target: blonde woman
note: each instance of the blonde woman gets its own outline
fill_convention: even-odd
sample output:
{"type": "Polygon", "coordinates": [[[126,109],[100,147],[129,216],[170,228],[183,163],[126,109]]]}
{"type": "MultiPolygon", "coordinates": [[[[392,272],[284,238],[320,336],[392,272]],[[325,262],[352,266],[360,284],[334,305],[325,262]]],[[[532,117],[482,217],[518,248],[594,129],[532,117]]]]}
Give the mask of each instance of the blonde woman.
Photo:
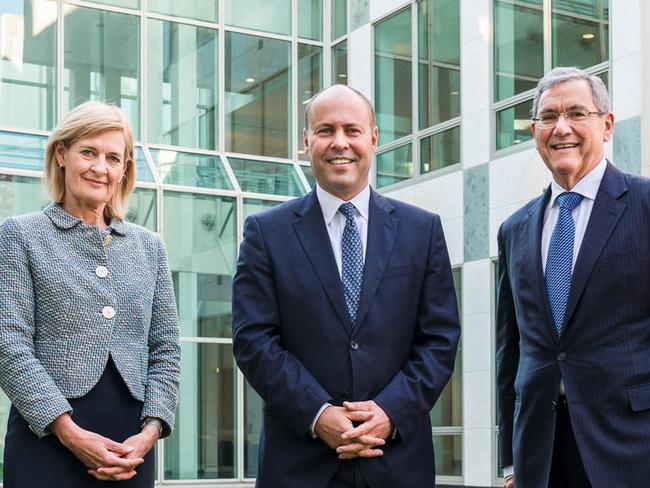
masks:
{"type": "Polygon", "coordinates": [[[46,153],[44,179],[54,201],[44,211],[5,220],[0,226],[0,384],[12,403],[5,442],[4,488],[55,486],[91,488],[117,481],[120,488],[154,487],[153,444],[172,430],[177,399],[180,354],[179,333],[173,288],[164,244],[158,235],[123,220],[135,178],[133,137],[130,125],[117,107],[98,102],[86,102],[69,113],[50,137],[46,153]]]}

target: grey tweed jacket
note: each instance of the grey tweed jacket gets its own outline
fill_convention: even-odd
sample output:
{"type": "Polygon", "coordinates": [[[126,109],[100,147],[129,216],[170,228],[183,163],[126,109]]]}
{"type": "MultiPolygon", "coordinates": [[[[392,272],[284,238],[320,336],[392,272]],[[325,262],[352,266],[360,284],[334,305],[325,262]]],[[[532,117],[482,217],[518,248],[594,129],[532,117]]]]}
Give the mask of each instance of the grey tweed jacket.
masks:
{"type": "Polygon", "coordinates": [[[164,244],[158,235],[136,225],[117,220],[111,222],[108,235],[65,212],[59,205],[51,204],[41,212],[7,219],[0,225],[0,385],[14,405],[38,436],[46,435],[48,425],[63,413],[73,411],[67,399],[85,396],[100,379],[110,355],[133,397],[144,402],[142,417],[159,417],[163,422],[163,435],[168,435],[173,427],[178,392],[180,355],[179,331],[173,287],[164,244]]]}

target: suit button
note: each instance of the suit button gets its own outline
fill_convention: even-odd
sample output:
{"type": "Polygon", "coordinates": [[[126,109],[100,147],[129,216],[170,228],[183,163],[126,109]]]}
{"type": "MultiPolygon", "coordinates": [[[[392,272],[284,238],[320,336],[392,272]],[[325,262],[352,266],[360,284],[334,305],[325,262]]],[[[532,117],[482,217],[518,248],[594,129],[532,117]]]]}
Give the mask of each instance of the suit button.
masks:
{"type": "Polygon", "coordinates": [[[357,350],[359,347],[358,341],[352,340],[350,344],[351,349],[353,350],[357,350]]]}
{"type": "Polygon", "coordinates": [[[553,400],[555,401],[552,401],[552,410],[555,411],[557,410],[557,401],[553,400]]]}
{"type": "Polygon", "coordinates": [[[102,315],[107,319],[112,319],[115,315],[115,311],[113,307],[109,306],[105,306],[102,310],[102,315]]]}
{"type": "Polygon", "coordinates": [[[109,273],[107,267],[100,265],[101,266],[97,266],[95,271],[96,275],[100,278],[104,278],[108,276],[109,273]]]}
{"type": "Polygon", "coordinates": [[[566,354],[563,352],[562,352],[558,354],[557,359],[558,361],[562,362],[566,360],[566,354]]]}
{"type": "Polygon", "coordinates": [[[345,391],[344,391],[340,393],[341,398],[344,400],[348,400],[350,397],[349,392],[345,391]]]}

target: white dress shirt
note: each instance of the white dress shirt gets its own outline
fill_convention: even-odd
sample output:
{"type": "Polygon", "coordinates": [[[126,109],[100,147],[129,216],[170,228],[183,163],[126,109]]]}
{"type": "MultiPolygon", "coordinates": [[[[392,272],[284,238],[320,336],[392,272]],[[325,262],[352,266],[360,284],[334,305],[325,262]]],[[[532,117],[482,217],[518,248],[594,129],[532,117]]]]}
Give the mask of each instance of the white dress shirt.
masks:
{"type": "MultiPolygon", "coordinates": [[[[345,201],[329,193],[317,184],[316,187],[316,195],[319,202],[340,276],[342,275],[342,250],[341,241],[346,222],[346,218],[342,213],[338,212],[339,208],[345,201]]],[[[361,238],[364,262],[366,255],[369,209],[370,188],[368,184],[364,189],[349,201],[353,204],[356,210],[354,217],[361,238]]],[[[310,433],[312,437],[316,437],[315,430],[315,426],[318,419],[324,410],[332,404],[326,403],[319,410],[310,425],[310,433]]]]}
{"type": "MultiPolygon", "coordinates": [[[[571,213],[575,223],[574,252],[573,250],[572,272],[576,262],[593,207],[594,202],[608,162],[604,159],[586,175],[570,190],[583,196],[581,201],[571,213]]],[[[541,242],[542,265],[545,273],[548,251],[552,234],[559,215],[559,206],[556,201],[558,195],[567,191],[554,180],[551,183],[551,196],[545,211],[541,242]]],[[[503,468],[504,477],[514,474],[512,465],[503,468]]],[[[560,379],[559,394],[565,395],[564,381],[560,379]]]]}

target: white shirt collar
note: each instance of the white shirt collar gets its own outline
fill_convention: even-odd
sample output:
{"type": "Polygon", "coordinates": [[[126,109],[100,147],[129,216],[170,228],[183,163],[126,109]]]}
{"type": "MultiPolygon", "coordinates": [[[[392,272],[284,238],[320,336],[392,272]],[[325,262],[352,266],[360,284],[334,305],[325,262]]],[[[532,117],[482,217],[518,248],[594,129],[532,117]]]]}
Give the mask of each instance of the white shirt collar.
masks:
{"type": "MultiPolygon", "coordinates": [[[[605,158],[586,175],[571,189],[571,192],[577,193],[590,200],[595,200],[599,188],[607,166],[607,161],[605,158]]],[[[553,179],[551,183],[551,205],[555,205],[556,197],[567,190],[562,187],[553,179]]]]}
{"type": "MultiPolygon", "coordinates": [[[[329,193],[325,190],[317,183],[316,186],[316,193],[323,215],[326,225],[329,225],[336,214],[341,204],[345,203],[345,201],[329,193]]],[[[369,206],[370,188],[367,184],[365,188],[349,201],[352,202],[362,218],[368,220],[369,206]]]]}

